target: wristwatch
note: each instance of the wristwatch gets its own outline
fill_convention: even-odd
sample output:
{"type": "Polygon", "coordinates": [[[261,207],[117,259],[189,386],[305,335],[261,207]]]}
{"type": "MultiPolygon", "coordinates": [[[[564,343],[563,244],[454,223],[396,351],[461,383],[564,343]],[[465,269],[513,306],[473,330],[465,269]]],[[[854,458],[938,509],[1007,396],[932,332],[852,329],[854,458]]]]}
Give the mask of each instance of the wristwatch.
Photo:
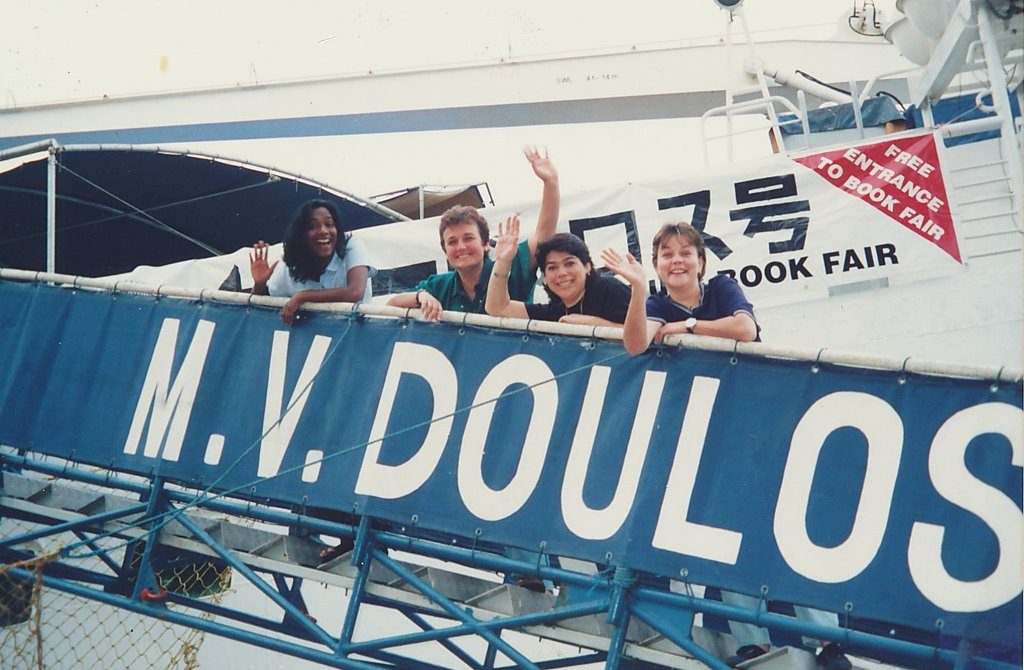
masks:
{"type": "Polygon", "coordinates": [[[683,324],[686,329],[687,333],[692,334],[694,333],[694,329],[697,323],[697,318],[691,317],[683,322],[683,324]]]}

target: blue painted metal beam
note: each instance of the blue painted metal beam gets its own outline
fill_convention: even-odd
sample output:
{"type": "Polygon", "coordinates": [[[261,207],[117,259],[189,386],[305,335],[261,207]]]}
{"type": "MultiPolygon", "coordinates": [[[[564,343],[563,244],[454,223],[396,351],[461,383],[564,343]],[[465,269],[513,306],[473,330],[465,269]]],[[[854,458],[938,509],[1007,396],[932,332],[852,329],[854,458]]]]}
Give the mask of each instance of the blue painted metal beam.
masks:
{"type": "MultiPolygon", "coordinates": [[[[956,652],[905,641],[892,639],[844,628],[821,625],[782,615],[764,612],[756,612],[719,602],[676,593],[638,588],[633,595],[639,602],[646,601],[681,607],[689,610],[717,615],[731,620],[749,623],[813,638],[838,641],[849,649],[863,649],[874,655],[882,654],[883,660],[897,659],[903,662],[910,662],[923,667],[953,667],[956,662],[956,652]]],[[[1016,666],[987,659],[976,657],[972,661],[978,669],[1005,670],[1019,670],[1016,666]]]]}
{"type": "MultiPolygon", "coordinates": [[[[345,670],[381,670],[379,665],[335,657],[332,653],[313,649],[246,630],[225,626],[216,622],[167,609],[153,609],[144,603],[63,580],[43,574],[43,586],[162,620],[192,628],[262,648],[268,649],[345,670]]],[[[6,574],[24,581],[35,580],[34,572],[21,568],[12,568],[6,574]]]]}
{"type": "Polygon", "coordinates": [[[496,660],[497,650],[493,645],[489,645],[486,652],[484,666],[485,670],[494,670],[494,664],[496,660]]]}
{"type": "MultiPolygon", "coordinates": [[[[291,585],[289,585],[285,576],[278,573],[271,573],[272,578],[279,593],[286,599],[302,611],[308,614],[308,610],[301,592],[302,578],[293,577],[291,585]]],[[[290,619],[286,615],[281,623],[284,627],[290,630],[295,628],[295,622],[290,619]]]]}
{"type": "MultiPolygon", "coordinates": [[[[915,665],[953,667],[957,661],[956,652],[843,628],[820,626],[789,617],[765,613],[756,613],[716,601],[649,589],[637,589],[634,596],[639,602],[646,600],[690,611],[714,614],[733,620],[753,623],[777,630],[824,639],[840,640],[847,648],[864,650],[870,656],[898,659],[915,665]]],[[[555,568],[507,560],[503,557],[398,534],[375,531],[375,543],[379,546],[412,551],[423,555],[496,571],[534,571],[546,578],[592,589],[608,590],[610,585],[605,577],[584,575],[555,568]]],[[[287,525],[300,525],[311,530],[339,536],[353,532],[351,527],[295,514],[221,499],[203,502],[202,508],[287,525]]],[[[114,477],[47,463],[27,457],[5,454],[0,458],[4,467],[20,467],[71,479],[142,493],[149,491],[147,486],[114,477]]],[[[1016,666],[974,656],[974,667],[1007,670],[1016,666]]],[[[166,491],[167,498],[191,503],[195,496],[176,491],[166,491]]],[[[366,596],[364,602],[387,603],[386,599],[366,596]]],[[[459,618],[449,613],[428,612],[435,616],[459,618]]],[[[392,607],[401,608],[399,603],[390,603],[392,607]]]]}
{"type": "Polygon", "coordinates": [[[120,574],[121,567],[95,542],[83,531],[77,530],[73,533],[89,547],[98,558],[115,574],[120,574]]]}
{"type": "Polygon", "coordinates": [[[730,670],[729,666],[685,635],[680,635],[677,626],[662,620],[655,615],[647,611],[643,605],[634,602],[631,612],[638,619],[655,630],[689,654],[706,665],[712,670],[730,670]]]}
{"type": "MultiPolygon", "coordinates": [[[[152,563],[152,556],[155,544],[153,536],[145,536],[130,545],[125,552],[122,567],[119,572],[126,580],[131,577],[131,571],[129,563],[133,558],[135,549],[139,543],[145,542],[141,559],[137,567],[131,589],[131,595],[134,600],[148,590],[155,594],[159,593],[162,587],[158,582],[152,563]]],[[[149,521],[166,510],[167,505],[162,493],[164,486],[162,477],[158,476],[152,480],[152,484],[148,494],[145,516],[146,522],[145,527],[151,527],[149,521]]],[[[149,603],[151,607],[166,607],[162,601],[155,600],[149,603]]],[[[61,553],[66,556],[70,547],[66,547],[61,553]]]]}
{"type": "Polygon", "coordinates": [[[369,521],[368,517],[362,517],[357,534],[352,558],[357,568],[357,574],[350,594],[346,614],[335,651],[340,655],[347,654],[351,642],[358,613],[361,606],[371,564],[371,559],[367,556],[368,546],[372,543],[369,527],[369,521]]]}
{"type": "Polygon", "coordinates": [[[610,606],[608,610],[607,620],[614,628],[613,634],[611,638],[605,663],[605,670],[618,670],[621,661],[630,619],[630,596],[636,580],[635,572],[629,568],[615,567],[612,582],[612,592],[610,606]]]}
{"type": "Polygon", "coordinates": [[[214,538],[200,528],[185,515],[180,515],[177,519],[183,526],[197,538],[208,546],[241,575],[248,580],[259,590],[279,606],[302,628],[314,636],[316,640],[332,649],[336,648],[337,641],[309,619],[306,613],[301,611],[273,588],[250,568],[240,561],[236,556],[226,549],[214,538]]]}
{"type": "Polygon", "coordinates": [[[83,528],[94,527],[119,518],[145,512],[147,507],[144,502],[131,507],[90,516],[73,521],[69,521],[38,530],[0,540],[0,549],[13,546],[60,533],[79,530],[83,528]]]}
{"type": "Polygon", "coordinates": [[[393,549],[412,552],[496,572],[530,573],[565,584],[573,584],[597,590],[606,590],[610,588],[609,581],[604,577],[586,575],[548,566],[538,566],[534,563],[509,559],[501,556],[481,552],[387,532],[378,531],[375,535],[377,545],[393,549]]]}
{"type": "Polygon", "coordinates": [[[348,645],[350,652],[420,643],[473,634],[483,630],[517,629],[533,625],[549,624],[565,619],[571,619],[607,611],[609,604],[607,600],[601,600],[529,614],[491,619],[486,621],[476,620],[472,622],[440,629],[434,628],[417,633],[411,633],[348,645]]]}
{"type": "MultiPolygon", "coordinates": [[[[452,654],[473,670],[480,670],[484,667],[469,655],[466,651],[450,640],[446,639],[439,639],[438,643],[450,653],[452,654]]],[[[402,614],[424,631],[436,629],[422,617],[413,612],[403,611],[402,614]]]]}
{"type": "MultiPolygon", "coordinates": [[[[443,544],[434,541],[381,531],[374,531],[376,544],[387,548],[412,551],[437,558],[473,565],[489,570],[537,573],[544,578],[596,589],[608,589],[609,585],[607,578],[580,574],[548,566],[538,566],[534,563],[510,560],[501,556],[443,544]]],[[[339,537],[355,537],[354,529],[344,524],[314,519],[308,516],[219,498],[214,500],[203,500],[199,506],[203,509],[295,527],[339,537]]],[[[148,494],[150,486],[129,480],[77,468],[57,465],[28,457],[4,454],[2,462],[18,467],[81,482],[125,490],[144,495],[148,494]]],[[[195,501],[195,495],[173,490],[164,490],[167,500],[189,504],[195,501]]]]}
{"type": "MultiPolygon", "coordinates": [[[[116,590],[119,584],[119,578],[106,574],[101,574],[85,569],[55,561],[47,564],[47,573],[63,579],[68,579],[101,586],[107,589],[116,590]]],[[[7,563],[38,560],[40,557],[32,553],[13,550],[2,550],[0,554],[0,561],[7,563]]]]}
{"type": "MultiPolygon", "coordinates": [[[[197,505],[197,496],[204,496],[202,492],[191,493],[175,490],[165,490],[164,494],[168,500],[232,515],[255,518],[265,521],[339,537],[354,537],[355,531],[351,526],[261,506],[209,494],[209,498],[200,497],[197,505]]],[[[26,456],[2,454],[0,458],[0,467],[20,468],[71,480],[130,492],[145,496],[149,493],[150,485],[107,474],[102,474],[72,466],[58,465],[26,456]]]]}
{"type": "Polygon", "coordinates": [[[452,670],[450,667],[442,666],[407,657],[403,655],[379,650],[365,653],[364,655],[389,663],[391,667],[397,668],[403,670],[452,670]]]}
{"type": "Polygon", "coordinates": [[[177,604],[211,614],[223,619],[263,628],[267,630],[287,635],[291,637],[312,642],[318,642],[304,630],[299,630],[294,626],[286,624],[278,620],[274,620],[216,604],[202,599],[185,597],[172,592],[168,594],[168,601],[177,604]]]}
{"type": "MultiPolygon", "coordinates": [[[[602,661],[606,659],[606,652],[597,652],[568,658],[552,659],[536,663],[543,670],[553,670],[561,668],[576,667],[583,665],[602,661]]],[[[515,670],[514,666],[504,666],[495,670],[515,670]]]]}
{"type": "Polygon", "coordinates": [[[629,594],[632,588],[632,571],[624,572],[620,579],[620,569],[617,568],[611,600],[607,619],[614,629],[609,645],[605,666],[605,670],[618,670],[619,664],[621,660],[630,618],[629,594]]]}
{"type": "Polygon", "coordinates": [[[374,549],[373,557],[451,615],[474,627],[476,634],[480,635],[521,667],[531,670],[539,670],[537,666],[492,631],[479,626],[480,622],[469,613],[458,608],[446,597],[424,582],[398,562],[393,560],[384,552],[374,549]]]}

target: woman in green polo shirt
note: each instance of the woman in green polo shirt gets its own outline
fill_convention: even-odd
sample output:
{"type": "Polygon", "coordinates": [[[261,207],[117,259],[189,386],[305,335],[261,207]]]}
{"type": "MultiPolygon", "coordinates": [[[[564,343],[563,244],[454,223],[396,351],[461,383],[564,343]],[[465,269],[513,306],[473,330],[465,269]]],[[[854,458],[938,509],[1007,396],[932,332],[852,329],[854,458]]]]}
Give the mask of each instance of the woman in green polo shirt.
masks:
{"type": "MultiPolygon", "coordinates": [[[[440,241],[452,270],[429,277],[418,284],[413,291],[396,295],[388,301],[388,305],[409,308],[419,308],[427,320],[439,321],[442,310],[476,313],[484,313],[487,290],[494,262],[488,256],[489,229],[487,221],[475,208],[467,206],[455,206],[442,215],[439,227],[440,241]]],[[[536,266],[533,261],[537,245],[553,236],[557,224],[559,205],[559,190],[557,170],[546,154],[542,154],[534,148],[527,148],[524,153],[534,172],[543,183],[543,192],[539,216],[534,234],[520,246],[511,266],[509,289],[517,300],[528,300],[533,287],[536,266]]]]}

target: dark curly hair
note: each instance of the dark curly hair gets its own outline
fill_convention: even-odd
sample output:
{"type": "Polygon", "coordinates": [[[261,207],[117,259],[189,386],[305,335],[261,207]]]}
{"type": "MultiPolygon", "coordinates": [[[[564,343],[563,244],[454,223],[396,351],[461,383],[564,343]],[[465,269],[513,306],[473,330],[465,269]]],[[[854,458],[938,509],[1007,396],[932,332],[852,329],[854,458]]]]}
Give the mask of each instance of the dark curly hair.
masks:
{"type": "MultiPolygon", "coordinates": [[[[584,265],[590,265],[590,269],[587,273],[585,283],[589,287],[595,275],[594,267],[589,249],[584,241],[576,235],[569,233],[557,233],[545,241],[538,244],[536,251],[537,270],[543,278],[547,256],[554,251],[565,253],[577,257],[584,265]]],[[[543,287],[551,300],[561,300],[548,287],[546,282],[542,282],[543,287]]]]}
{"type": "Polygon", "coordinates": [[[328,210],[334,221],[337,231],[337,239],[335,253],[340,259],[344,258],[350,233],[344,231],[339,209],[336,203],[322,199],[314,199],[305,203],[297,210],[285,231],[283,259],[292,277],[297,281],[318,281],[324,269],[319,261],[312,253],[308,243],[307,233],[315,210],[321,208],[328,210]]]}

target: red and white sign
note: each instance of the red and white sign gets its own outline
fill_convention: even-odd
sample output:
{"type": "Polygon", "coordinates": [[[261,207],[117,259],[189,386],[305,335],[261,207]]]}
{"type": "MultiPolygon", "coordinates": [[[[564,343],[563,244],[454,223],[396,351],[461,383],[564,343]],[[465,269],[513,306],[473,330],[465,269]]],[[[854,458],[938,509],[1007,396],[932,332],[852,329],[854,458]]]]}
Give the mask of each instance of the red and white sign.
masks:
{"type": "MultiPolygon", "coordinates": [[[[964,267],[933,135],[924,131],[912,136],[885,137],[842,148],[791,157],[775,155],[761,160],[702,169],[682,155],[680,173],[658,181],[631,182],[562,197],[558,230],[572,232],[586,240],[596,261],[605,246],[631,252],[647,267],[650,278],[657,277],[651,264],[651,240],[663,223],[687,221],[701,231],[707,244],[707,274],[724,273],[734,276],[756,307],[817,300],[840,292],[927,280],[964,271],[964,267]]],[[[439,244],[436,219],[398,223],[356,231],[380,271],[415,268],[417,272],[448,270],[447,262],[439,244]]],[[[512,213],[520,214],[526,236],[539,214],[539,202],[485,209],[482,213],[491,223],[492,231],[512,213]]],[[[247,265],[247,250],[212,274],[217,282],[234,264],[247,265]]],[[[181,273],[195,279],[201,273],[189,266],[181,273]]],[[[623,182],[629,178],[629,166],[623,166],[623,182]]]]}
{"type": "MultiPolygon", "coordinates": [[[[795,157],[773,156],[761,160],[703,169],[691,167],[665,180],[637,182],[562,197],[558,230],[572,232],[585,239],[596,261],[602,249],[609,246],[635,254],[654,280],[650,242],[663,223],[687,221],[703,232],[707,247],[707,274],[726,273],[736,278],[751,301],[761,307],[820,299],[854,287],[886,286],[891,279],[904,283],[952,274],[964,270],[933,135],[925,134],[878,139],[853,146],[795,157]]],[[[437,219],[418,222],[406,222],[357,231],[372,253],[379,269],[398,268],[434,260],[438,271],[447,271],[447,263],[437,241],[437,219]]],[[[494,228],[509,215],[518,213],[528,231],[539,213],[539,202],[517,206],[488,208],[482,212],[494,228]]]]}
{"type": "Polygon", "coordinates": [[[962,262],[933,136],[929,134],[813,154],[795,160],[810,168],[843,192],[867,202],[894,221],[941,249],[958,262],[962,262]]]}

